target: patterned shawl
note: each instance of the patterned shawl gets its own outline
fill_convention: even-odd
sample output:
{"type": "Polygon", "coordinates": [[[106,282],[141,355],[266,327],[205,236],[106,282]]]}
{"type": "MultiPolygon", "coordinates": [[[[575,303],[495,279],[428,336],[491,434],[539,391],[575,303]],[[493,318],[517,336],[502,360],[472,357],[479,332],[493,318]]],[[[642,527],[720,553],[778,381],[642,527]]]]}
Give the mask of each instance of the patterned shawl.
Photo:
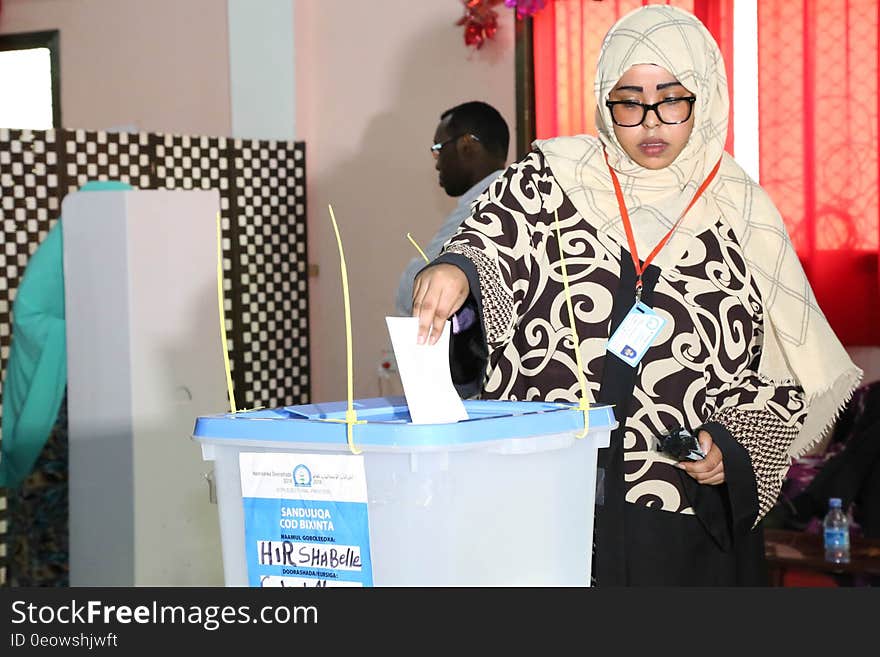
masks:
{"type": "Polygon", "coordinates": [[[820,310],[777,209],[764,190],[724,151],[729,109],[727,81],[720,49],[704,25],[691,14],[669,5],[648,5],[626,14],[608,32],[601,48],[595,81],[597,138],[585,135],[537,141],[533,145],[543,153],[551,170],[584,219],[623,245],[627,243],[603,150],[619,178],[634,229],[638,251],[644,258],[670,229],[719,158],[723,159],[719,173],[653,262],[662,269],[676,265],[699,233],[723,216],[742,246],[750,273],[756,279],[765,308],[764,343],[758,374],[778,384],[797,382],[805,392],[809,406],[807,419],[788,453],[799,456],[819,440],[837,416],[861,378],[863,372],[854,365],[820,310]],[[604,102],[622,74],[635,64],[657,64],[671,73],[698,98],[694,106],[694,128],[688,143],[673,164],[661,170],[646,170],[629,158],[614,136],[610,113],[604,102]]]}

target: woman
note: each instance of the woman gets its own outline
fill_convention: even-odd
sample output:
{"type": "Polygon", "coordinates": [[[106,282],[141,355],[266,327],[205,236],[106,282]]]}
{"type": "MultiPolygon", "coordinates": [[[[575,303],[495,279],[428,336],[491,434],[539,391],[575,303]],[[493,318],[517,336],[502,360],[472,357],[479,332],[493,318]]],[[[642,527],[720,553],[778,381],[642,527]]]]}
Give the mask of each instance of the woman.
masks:
{"type": "Polygon", "coordinates": [[[565,261],[589,402],[614,404],[619,424],[609,448],[601,451],[593,574],[600,585],[752,585],[765,583],[761,519],[774,503],[791,458],[814,443],[835,417],[861,377],[820,312],[777,211],[766,194],[723,150],[728,122],[728,90],[721,52],[704,26],[691,14],[670,6],[650,5],[621,17],[605,37],[596,70],[597,138],[584,135],[535,142],[533,151],[492,183],[441,255],[415,279],[413,314],[419,317],[419,342],[434,341],[449,316],[460,318],[451,349],[454,376],[461,394],[503,399],[577,400],[581,395],[565,297],[561,254],[565,261]],[[659,451],[664,437],[680,428],[698,437],[700,449],[690,453],[699,460],[679,460],[659,451]],[[648,336],[635,346],[619,338],[648,336]],[[479,321],[461,321],[473,311],[479,321]],[[647,329],[663,322],[658,334],[647,329]]]}

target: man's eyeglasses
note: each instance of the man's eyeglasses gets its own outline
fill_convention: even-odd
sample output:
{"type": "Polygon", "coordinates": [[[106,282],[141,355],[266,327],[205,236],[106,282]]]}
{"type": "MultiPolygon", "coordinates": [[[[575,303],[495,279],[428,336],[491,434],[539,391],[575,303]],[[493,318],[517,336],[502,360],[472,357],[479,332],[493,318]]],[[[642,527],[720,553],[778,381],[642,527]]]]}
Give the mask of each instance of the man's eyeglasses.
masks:
{"type": "Polygon", "coordinates": [[[646,104],[630,100],[614,101],[606,101],[606,106],[610,109],[613,122],[620,127],[633,127],[641,125],[645,119],[649,110],[653,110],[660,121],[668,126],[686,122],[691,117],[695,97],[682,97],[666,99],[653,104],[646,104]]]}
{"type": "Polygon", "coordinates": [[[464,133],[453,137],[452,137],[444,141],[433,144],[430,148],[433,157],[436,159],[440,156],[440,152],[444,147],[444,146],[468,134],[476,141],[480,141],[478,137],[471,133],[464,133]]]}

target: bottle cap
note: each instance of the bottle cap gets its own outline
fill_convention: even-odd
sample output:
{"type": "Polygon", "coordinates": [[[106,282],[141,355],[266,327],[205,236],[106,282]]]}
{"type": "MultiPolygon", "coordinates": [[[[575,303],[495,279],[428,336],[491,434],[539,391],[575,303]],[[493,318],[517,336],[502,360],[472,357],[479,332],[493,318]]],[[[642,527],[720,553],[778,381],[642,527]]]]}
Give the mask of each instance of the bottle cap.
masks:
{"type": "Polygon", "coordinates": [[[839,508],[842,506],[842,502],[841,498],[835,497],[833,497],[829,499],[829,507],[832,508],[839,508]]]}

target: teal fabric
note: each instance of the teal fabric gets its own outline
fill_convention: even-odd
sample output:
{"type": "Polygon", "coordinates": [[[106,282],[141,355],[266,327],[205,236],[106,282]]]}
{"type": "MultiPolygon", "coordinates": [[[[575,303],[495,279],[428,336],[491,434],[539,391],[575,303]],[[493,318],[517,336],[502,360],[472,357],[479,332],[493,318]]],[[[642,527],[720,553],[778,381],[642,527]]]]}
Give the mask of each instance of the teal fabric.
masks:
{"type": "MultiPolygon", "coordinates": [[[[2,431],[0,439],[0,486],[15,488],[29,475],[54,426],[65,391],[67,375],[66,360],[62,222],[60,218],[29,260],[18,288],[12,310],[13,323],[10,350],[2,393],[2,431]]],[[[84,184],[81,191],[118,190],[132,190],[130,184],[114,181],[98,181],[84,184]]]]}

